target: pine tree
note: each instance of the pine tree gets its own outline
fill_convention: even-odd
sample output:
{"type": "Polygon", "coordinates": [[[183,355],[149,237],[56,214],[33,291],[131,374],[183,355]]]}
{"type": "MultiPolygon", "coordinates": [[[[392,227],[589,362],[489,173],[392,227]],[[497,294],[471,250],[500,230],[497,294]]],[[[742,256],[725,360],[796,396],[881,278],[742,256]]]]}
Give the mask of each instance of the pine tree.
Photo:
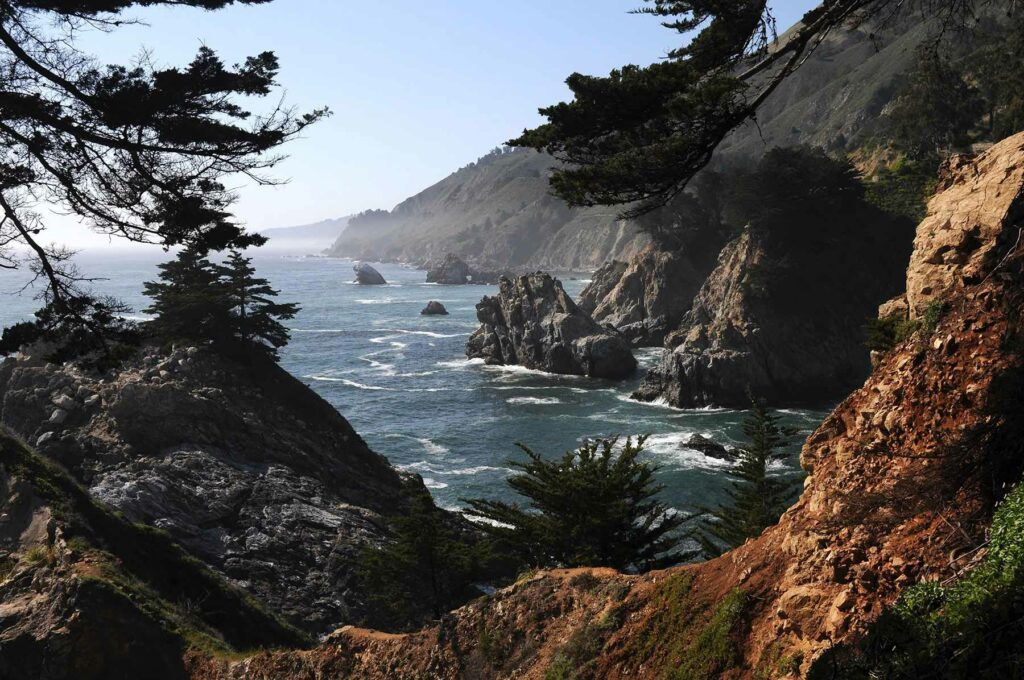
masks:
{"type": "Polygon", "coordinates": [[[708,557],[716,557],[733,548],[740,546],[749,538],[758,536],[768,527],[774,525],[790,504],[797,484],[792,478],[769,475],[768,468],[770,463],[783,457],[782,449],[792,443],[796,430],[779,424],[779,418],[768,411],[762,403],[752,398],[752,412],[744,423],[744,432],[749,441],[740,451],[739,464],[728,471],[734,480],[727,492],[730,502],[717,509],[701,508],[706,516],[692,535],[708,557]]]}
{"type": "Polygon", "coordinates": [[[469,542],[456,528],[449,516],[435,505],[429,493],[420,487],[415,489],[409,512],[389,520],[390,541],[382,547],[367,546],[358,558],[356,573],[362,591],[368,594],[373,611],[364,624],[387,628],[405,628],[422,624],[424,610],[438,620],[444,612],[463,603],[478,592],[471,583],[479,577],[486,562],[486,549],[482,544],[469,542]]]}
{"type": "Polygon", "coordinates": [[[273,300],[279,292],[272,288],[266,279],[257,277],[250,258],[245,258],[237,251],[232,251],[223,265],[216,268],[220,276],[220,288],[223,299],[230,312],[230,326],[232,338],[243,347],[261,350],[276,359],[278,349],[286,345],[290,338],[288,330],[280,321],[294,318],[299,310],[298,305],[290,303],[278,303],[273,300]]]}
{"type": "Polygon", "coordinates": [[[466,515],[489,521],[481,527],[521,556],[532,567],[608,566],[618,569],[644,570],[667,562],[677,541],[675,530],[685,521],[684,517],[671,514],[666,506],[653,499],[664,488],[654,482],[656,467],[640,459],[644,446],[644,437],[634,442],[628,439],[616,454],[616,439],[588,442],[557,460],[549,461],[522,444],[517,445],[527,454],[528,460],[509,463],[522,473],[508,479],[509,487],[530,501],[528,507],[485,499],[470,499],[466,515]]]}
{"type": "Polygon", "coordinates": [[[144,294],[152,299],[153,303],[143,311],[156,317],[146,328],[153,334],[165,339],[179,339],[213,343],[223,342],[229,335],[229,311],[217,269],[200,250],[189,248],[182,249],[174,260],[159,265],[160,282],[145,282],[144,294]]]}

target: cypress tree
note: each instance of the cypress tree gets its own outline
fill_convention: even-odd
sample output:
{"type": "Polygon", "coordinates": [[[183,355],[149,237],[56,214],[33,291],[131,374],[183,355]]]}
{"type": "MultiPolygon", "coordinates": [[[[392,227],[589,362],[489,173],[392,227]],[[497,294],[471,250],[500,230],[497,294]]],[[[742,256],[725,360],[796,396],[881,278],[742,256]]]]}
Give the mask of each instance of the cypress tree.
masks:
{"type": "Polygon", "coordinates": [[[667,562],[678,539],[674,532],[687,518],[670,513],[666,506],[654,498],[664,488],[654,482],[656,467],[640,459],[644,446],[644,437],[634,441],[627,439],[620,451],[615,451],[617,440],[589,441],[557,460],[547,460],[522,444],[518,445],[527,456],[527,460],[509,462],[520,474],[508,478],[509,486],[529,501],[529,506],[484,499],[470,499],[467,515],[488,521],[482,528],[534,567],[566,566],[607,566],[619,569],[645,570],[667,562]]]}
{"type": "Polygon", "coordinates": [[[216,343],[227,338],[229,316],[228,307],[216,267],[208,260],[204,253],[192,248],[182,249],[174,260],[159,265],[159,282],[144,282],[144,294],[154,301],[144,312],[156,317],[148,326],[148,330],[155,335],[165,339],[179,339],[216,343]]]}
{"type": "Polygon", "coordinates": [[[752,411],[744,423],[744,432],[748,439],[748,444],[741,449],[739,463],[728,471],[734,480],[726,491],[730,501],[716,509],[700,508],[706,514],[692,534],[708,557],[716,557],[742,544],[749,538],[758,536],[768,527],[774,525],[789,505],[798,483],[792,478],[770,475],[768,471],[769,464],[785,455],[780,450],[791,444],[796,431],[779,423],[779,418],[769,412],[762,403],[752,398],[752,411]]]}
{"type": "Polygon", "coordinates": [[[264,352],[276,359],[278,349],[286,345],[290,338],[288,330],[280,321],[294,318],[299,310],[298,305],[291,303],[281,303],[273,301],[279,292],[271,287],[267,280],[256,276],[250,258],[245,258],[237,251],[231,251],[225,264],[216,268],[220,278],[220,290],[230,315],[229,324],[233,340],[245,348],[253,348],[264,352]]]}

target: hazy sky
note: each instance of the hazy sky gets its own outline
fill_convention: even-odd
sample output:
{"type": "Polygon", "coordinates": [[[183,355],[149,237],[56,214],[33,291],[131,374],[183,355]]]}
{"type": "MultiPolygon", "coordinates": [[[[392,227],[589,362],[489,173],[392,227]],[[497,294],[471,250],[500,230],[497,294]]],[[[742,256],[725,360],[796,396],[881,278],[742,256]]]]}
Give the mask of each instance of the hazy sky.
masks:
{"type": "MultiPolygon", "coordinates": [[[[389,208],[541,120],[536,108],[568,98],[564,80],[573,71],[599,75],[627,63],[648,64],[679,43],[679,35],[660,26],[655,17],[627,14],[640,0],[520,0],[510,3],[487,0],[393,0],[382,2],[339,0],[277,0],[266,5],[234,7],[212,13],[186,8],[139,10],[132,14],[149,25],[125,27],[112,34],[89,34],[82,43],[105,62],[125,63],[147,48],[158,65],[185,65],[202,43],[212,47],[230,64],[264,50],[275,50],[282,64],[280,79],[288,101],[303,110],[328,105],[335,114],[286,148],[289,158],[275,174],[291,182],[276,188],[243,188],[235,213],[253,229],[303,224],[374,208],[389,208]]],[[[817,3],[813,0],[774,0],[773,5],[782,31],[817,3]]],[[[83,228],[55,218],[50,238],[79,245],[96,243],[83,228]]]]}

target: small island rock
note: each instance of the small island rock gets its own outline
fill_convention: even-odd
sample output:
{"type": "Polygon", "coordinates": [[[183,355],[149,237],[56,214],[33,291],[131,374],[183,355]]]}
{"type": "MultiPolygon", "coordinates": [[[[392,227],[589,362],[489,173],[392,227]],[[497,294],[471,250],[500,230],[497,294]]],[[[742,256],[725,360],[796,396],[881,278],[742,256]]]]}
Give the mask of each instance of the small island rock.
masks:
{"type": "Polygon", "coordinates": [[[356,276],[356,283],[363,285],[386,285],[386,281],[382,275],[374,268],[368,264],[360,262],[353,266],[356,276]]]}
{"type": "Polygon", "coordinates": [[[442,303],[438,301],[429,301],[426,306],[421,312],[421,315],[448,315],[449,313],[442,303]]]}

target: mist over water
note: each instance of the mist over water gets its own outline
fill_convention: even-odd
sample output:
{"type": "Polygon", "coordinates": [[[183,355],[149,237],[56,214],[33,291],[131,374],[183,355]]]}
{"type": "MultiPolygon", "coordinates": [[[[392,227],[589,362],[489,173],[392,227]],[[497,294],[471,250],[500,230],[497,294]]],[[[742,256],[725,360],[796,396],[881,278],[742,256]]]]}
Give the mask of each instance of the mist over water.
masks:
{"type": "MultiPolygon", "coordinates": [[[[647,367],[657,360],[661,349],[640,350],[641,370],[633,380],[618,382],[547,374],[516,367],[488,367],[464,357],[464,344],[477,325],[474,306],[482,296],[496,291],[493,286],[442,286],[424,283],[426,273],[396,265],[375,265],[389,283],[386,287],[353,285],[352,261],[281,255],[265,252],[254,254],[257,271],[281,291],[281,300],[300,302],[303,311],[291,322],[292,342],[281,354],[281,365],[310,386],[346,416],[371,447],[400,468],[420,474],[442,507],[461,507],[461,498],[482,496],[507,498],[508,459],[518,456],[517,441],[547,456],[558,456],[588,437],[648,435],[648,455],[659,465],[665,500],[680,510],[717,502],[728,481],[724,473],[729,464],[680,446],[695,432],[725,443],[741,443],[743,412],[731,410],[677,410],[662,405],[633,402],[629,397],[647,367]],[[450,316],[420,316],[428,300],[441,300],[450,316]]],[[[141,293],[142,282],[156,278],[156,265],[170,256],[159,251],[95,251],[78,256],[83,274],[107,278],[94,284],[97,291],[119,297],[139,311],[148,305],[141,293]]],[[[15,294],[24,282],[24,274],[0,271],[0,326],[27,319],[38,305],[30,293],[15,294]]],[[[825,412],[786,410],[783,418],[807,435],[823,419],[825,412]]],[[[584,286],[589,274],[561,274],[565,289],[575,297],[584,286]]],[[[795,446],[780,472],[797,469],[795,446]]]]}

